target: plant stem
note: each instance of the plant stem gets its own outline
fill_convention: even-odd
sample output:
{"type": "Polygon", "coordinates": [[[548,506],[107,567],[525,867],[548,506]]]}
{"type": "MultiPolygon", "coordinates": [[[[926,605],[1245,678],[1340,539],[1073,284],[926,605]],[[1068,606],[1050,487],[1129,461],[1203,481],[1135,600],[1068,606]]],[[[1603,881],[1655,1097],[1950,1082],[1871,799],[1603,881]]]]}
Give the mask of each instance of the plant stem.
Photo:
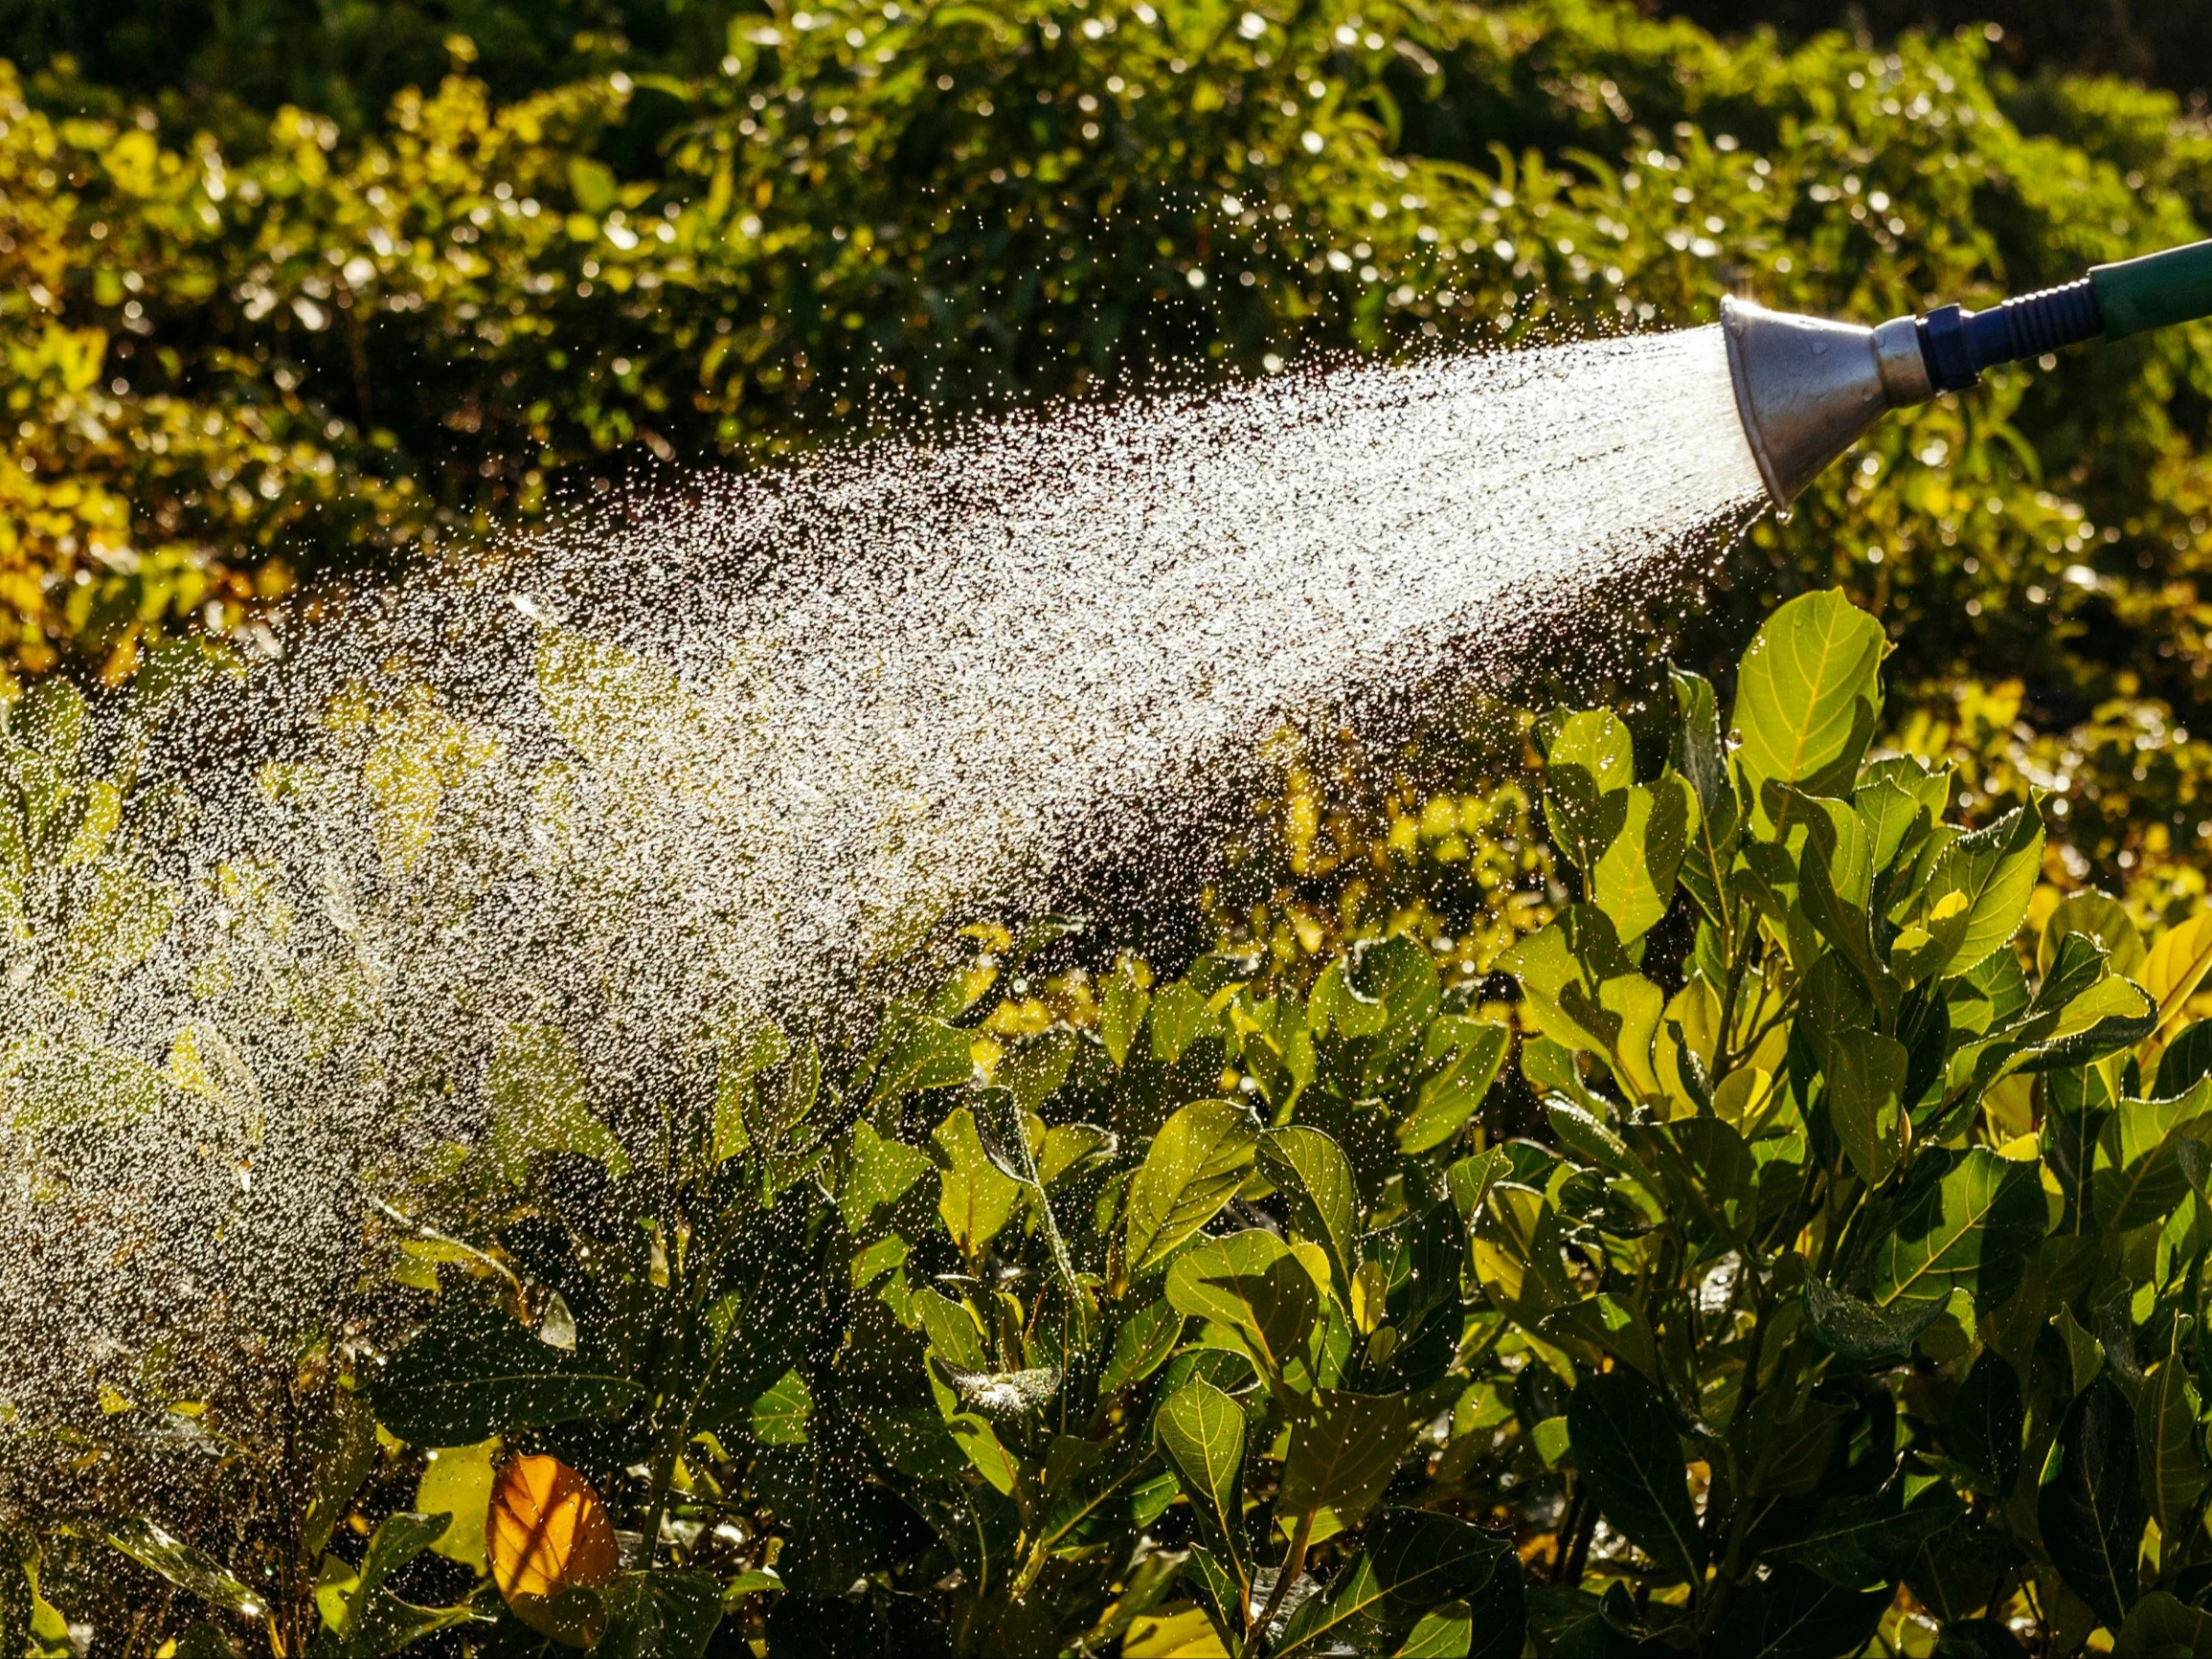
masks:
{"type": "Polygon", "coordinates": [[[1299,1517],[1278,1576],[1258,1617],[1249,1628],[1242,1659],[1255,1659],[1265,1640],[1268,1627],[1292,1585],[1302,1572],[1317,1512],[1310,1509],[1299,1517]]]}

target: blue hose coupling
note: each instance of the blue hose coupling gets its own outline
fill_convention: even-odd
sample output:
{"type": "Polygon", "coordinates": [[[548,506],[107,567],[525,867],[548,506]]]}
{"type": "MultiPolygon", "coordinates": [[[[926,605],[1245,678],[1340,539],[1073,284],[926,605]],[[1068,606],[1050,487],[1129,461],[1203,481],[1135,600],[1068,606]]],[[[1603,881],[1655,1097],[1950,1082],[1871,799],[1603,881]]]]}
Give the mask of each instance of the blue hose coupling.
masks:
{"type": "Polygon", "coordinates": [[[1918,323],[1919,341],[1930,379],[1936,392],[1960,392],[1974,387],[1986,368],[2045,354],[2101,337],[2106,330],[2094,284],[2087,278],[2051,289],[2006,301],[1992,309],[1975,313],[1953,303],[1924,316],[1918,323]]]}

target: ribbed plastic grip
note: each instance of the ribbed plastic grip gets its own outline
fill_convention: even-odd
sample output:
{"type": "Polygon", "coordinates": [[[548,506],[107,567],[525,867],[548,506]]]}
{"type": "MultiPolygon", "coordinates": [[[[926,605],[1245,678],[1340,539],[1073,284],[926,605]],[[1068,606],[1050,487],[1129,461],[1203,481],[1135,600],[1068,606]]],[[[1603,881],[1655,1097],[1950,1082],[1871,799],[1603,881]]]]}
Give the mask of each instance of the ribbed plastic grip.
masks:
{"type": "Polygon", "coordinates": [[[1935,391],[1963,391],[1975,385],[1985,368],[2044,354],[2100,337],[2107,331],[2095,283],[2087,278],[2058,287],[2007,301],[1985,312],[1969,312],[1954,304],[1940,309],[1920,320],[1919,330],[1923,355],[1935,391]]]}

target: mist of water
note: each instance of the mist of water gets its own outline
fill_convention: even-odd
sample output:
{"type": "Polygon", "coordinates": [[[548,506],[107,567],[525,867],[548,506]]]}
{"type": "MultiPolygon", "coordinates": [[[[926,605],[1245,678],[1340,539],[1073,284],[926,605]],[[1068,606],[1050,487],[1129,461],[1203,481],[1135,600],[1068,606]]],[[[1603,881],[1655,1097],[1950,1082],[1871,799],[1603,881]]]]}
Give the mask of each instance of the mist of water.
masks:
{"type": "Polygon", "coordinates": [[[35,1425],[90,1407],[100,1382],[125,1399],[212,1387],[229,1354],[346,1306],[372,1200],[404,1202],[410,1176],[479,1132],[487,1059],[518,1027],[561,1026],[608,1102],[647,1097],[698,1061],[706,1033],[735,1011],[815,1007],[949,913],[1020,910],[1135,813],[1200,809],[1220,767],[1282,720],[1529,655],[1602,581],[1675,571],[1740,526],[1761,498],[1716,328],[1275,380],[1225,395],[1018,419],[946,446],[858,448],[793,472],[722,479],[544,540],[491,575],[408,590],[343,629],[303,630],[287,660],[196,706],[147,759],[138,792],[174,818],[141,835],[175,919],[149,956],[121,972],[84,972],[79,940],[36,936],[5,975],[0,1105],[13,1176],[0,1192],[0,1401],[14,1410],[15,1468],[53,1459],[35,1425]],[[96,1123],[57,1128],[52,1102],[97,1096],[96,1123]]]}

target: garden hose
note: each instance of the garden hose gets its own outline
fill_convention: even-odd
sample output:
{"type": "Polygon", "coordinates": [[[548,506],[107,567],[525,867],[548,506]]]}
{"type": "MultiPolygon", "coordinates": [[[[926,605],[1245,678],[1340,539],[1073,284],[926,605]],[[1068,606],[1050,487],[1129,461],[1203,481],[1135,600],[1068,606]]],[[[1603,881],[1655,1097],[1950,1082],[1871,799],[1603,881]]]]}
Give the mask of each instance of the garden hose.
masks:
{"type": "Polygon", "coordinates": [[[1874,328],[1771,310],[1732,297],[1723,299],[1723,316],[1739,415],[1770,496],[1784,514],[1807,485],[1888,411],[1974,387],[1985,370],[2099,339],[2110,341],[2212,314],[2212,240],[2097,267],[2079,280],[1976,312],[1952,303],[1922,317],[1898,317],[1874,328]]]}

